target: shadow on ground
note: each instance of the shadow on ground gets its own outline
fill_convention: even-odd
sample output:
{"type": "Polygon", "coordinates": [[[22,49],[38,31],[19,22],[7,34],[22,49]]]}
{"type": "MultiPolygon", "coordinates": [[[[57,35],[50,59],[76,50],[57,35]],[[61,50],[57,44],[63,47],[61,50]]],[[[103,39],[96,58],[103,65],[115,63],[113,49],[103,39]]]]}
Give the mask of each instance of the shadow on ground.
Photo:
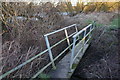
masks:
{"type": "Polygon", "coordinates": [[[117,73],[120,71],[119,66],[119,54],[118,56],[119,49],[118,49],[120,45],[118,43],[120,34],[118,34],[120,31],[120,29],[113,30],[109,30],[109,31],[105,28],[101,29],[96,29],[94,33],[97,33],[93,35],[95,36],[94,37],[91,44],[88,49],[79,63],[79,64],[73,74],[70,80],[81,80],[85,79],[86,80],[92,78],[92,80],[95,79],[102,78],[111,80],[114,79],[118,79],[120,75],[117,73]]]}

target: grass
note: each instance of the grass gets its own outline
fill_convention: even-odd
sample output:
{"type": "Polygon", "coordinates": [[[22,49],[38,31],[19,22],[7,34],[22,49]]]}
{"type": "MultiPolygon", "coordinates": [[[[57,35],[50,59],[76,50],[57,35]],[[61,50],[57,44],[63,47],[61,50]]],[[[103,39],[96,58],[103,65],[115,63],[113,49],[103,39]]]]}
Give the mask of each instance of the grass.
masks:
{"type": "MultiPolygon", "coordinates": [[[[97,22],[95,23],[97,27],[100,27],[104,25],[102,24],[101,24],[97,22]]],[[[87,24],[93,23],[93,20],[87,20],[86,23],[87,24]]]]}
{"type": "MultiPolygon", "coordinates": [[[[120,28],[120,17],[114,19],[110,22],[109,29],[109,30],[116,29],[120,28]]],[[[99,27],[103,26],[103,24],[99,24],[101,23],[96,22],[96,26],[99,27]]],[[[92,20],[87,20],[86,22],[87,24],[92,23],[92,20]]]]}
{"type": "Polygon", "coordinates": [[[72,67],[72,69],[75,69],[76,68],[78,64],[73,64],[72,67]]]}
{"type": "Polygon", "coordinates": [[[96,26],[99,27],[103,26],[103,24],[100,24],[96,22],[96,26]]]}
{"type": "Polygon", "coordinates": [[[86,24],[89,24],[93,22],[92,20],[88,20],[87,19],[86,24]]]}
{"type": "Polygon", "coordinates": [[[110,24],[109,30],[110,29],[111,30],[112,29],[116,29],[120,28],[120,24],[119,26],[120,22],[120,17],[119,17],[115,19],[113,19],[113,20],[110,24]]]}
{"type": "Polygon", "coordinates": [[[50,78],[50,76],[46,74],[41,73],[38,77],[39,78],[42,80],[49,80],[50,78]]]}

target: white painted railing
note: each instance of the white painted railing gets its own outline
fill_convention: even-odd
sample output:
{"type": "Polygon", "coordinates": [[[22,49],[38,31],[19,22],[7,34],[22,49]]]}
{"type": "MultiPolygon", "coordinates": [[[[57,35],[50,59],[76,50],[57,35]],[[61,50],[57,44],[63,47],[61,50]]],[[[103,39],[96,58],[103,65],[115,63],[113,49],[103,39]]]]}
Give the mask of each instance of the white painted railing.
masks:
{"type": "MultiPolygon", "coordinates": [[[[78,32],[77,24],[72,24],[74,25],[71,25],[67,27],[54,31],[45,35],[44,35],[46,43],[48,49],[45,50],[41,52],[35,56],[26,61],[14,68],[7,72],[2,75],[0,75],[0,79],[4,78],[17,70],[29,63],[40,56],[46,53],[47,51],[49,54],[49,56],[51,61],[45,66],[41,69],[39,69],[41,70],[37,72],[32,78],[35,78],[41,73],[48,67],[49,67],[51,64],[53,68],[56,69],[55,63],[54,62],[64,53],[69,49],[71,48],[69,47],[73,47],[72,50],[72,52],[71,57],[70,62],[71,60],[70,65],[71,63],[70,67],[71,67],[73,63],[76,58],[76,55],[74,58],[74,52],[76,44],[75,44],[78,40],[79,42],[84,41],[83,47],[84,49],[84,45],[90,40],[91,36],[91,32],[93,31],[94,27],[94,25],[92,24],[89,25],[83,29],[78,32]],[[51,46],[49,42],[48,36],[59,32],[61,31],[64,31],[66,36],[67,37],[63,39],[51,46]],[[53,54],[51,50],[51,49],[55,47],[64,41],[67,40],[68,45],[69,46],[60,53],[59,54],[57,57],[53,58],[53,54]],[[71,28],[73,27],[75,28],[75,32],[69,35],[68,34],[68,30],[66,29],[71,28]],[[80,34],[82,34],[83,31],[84,33],[84,38],[83,36],[82,40],[79,39],[81,38],[78,38],[80,34]],[[69,41],[70,37],[74,38],[73,39],[73,43],[70,44],[70,39],[69,41]],[[90,35],[89,39],[86,41],[85,40],[86,37],[88,36],[90,35]],[[87,34],[87,29],[90,28],[89,32],[87,34]]],[[[76,53],[79,54],[79,53],[80,52],[76,53]]]]}
{"type": "Polygon", "coordinates": [[[92,24],[90,24],[86,27],[81,30],[73,36],[73,45],[71,55],[70,65],[70,69],[72,69],[72,66],[75,60],[80,53],[83,53],[84,49],[86,44],[90,41],[91,37],[92,34],[91,34],[95,26],[94,23],[92,24]],[[79,50],[76,54],[75,56],[75,49],[77,46],[77,45],[81,45],[83,46],[79,49],[77,50],[79,50]],[[81,38],[79,37],[84,36],[81,38]],[[87,38],[88,36],[88,40],[87,38]],[[87,40],[86,41],[86,39],[87,39],[87,40]],[[80,42],[77,42],[78,41],[80,42]],[[76,43],[77,43],[78,44],[76,44],[76,43]]]}
{"type": "Polygon", "coordinates": [[[78,32],[77,27],[77,25],[75,24],[68,26],[64,28],[54,31],[45,35],[44,35],[46,43],[48,49],[45,50],[41,52],[35,56],[26,61],[14,68],[7,72],[2,75],[0,75],[0,79],[5,78],[5,77],[19,69],[32,61],[42,55],[46,53],[47,51],[49,54],[49,56],[51,61],[45,66],[41,69],[39,69],[41,70],[37,72],[32,78],[35,78],[41,73],[48,67],[52,64],[53,68],[55,69],[56,68],[54,62],[55,61],[66,51],[73,45],[71,44],[70,43],[69,38],[71,37],[78,32]],[[51,46],[50,45],[48,38],[48,36],[54,34],[58,32],[61,32],[59,31],[64,31],[66,36],[67,37],[63,39],[55,44],[51,46]],[[67,40],[69,46],[64,50],[56,57],[53,59],[53,55],[51,49],[55,47],[59,44],[63,42],[64,41],[67,40]],[[67,30],[68,28],[72,28],[73,26],[75,28],[75,32],[70,35],[68,35],[67,30]]]}
{"type": "MultiPolygon", "coordinates": [[[[77,26],[78,25],[74,24],[73,25],[60,29],[53,32],[49,33],[43,36],[45,36],[45,39],[48,50],[50,58],[50,59],[52,63],[53,68],[56,69],[54,62],[56,60],[53,59],[53,55],[51,49],[64,41],[67,40],[67,42],[69,46],[66,48],[70,48],[71,47],[69,38],[71,37],[78,32],[77,26]],[[49,36],[56,33],[61,32],[59,31],[64,31],[66,36],[67,37],[63,39],[52,46],[51,47],[48,39],[48,35],[49,36]],[[76,27],[75,28],[76,31],[70,35],[68,35],[67,29],[72,27],[76,27]]],[[[60,55],[56,56],[59,57],[64,53],[62,52],[61,51],[60,55]]],[[[67,49],[64,51],[65,52],[67,49]]]]}

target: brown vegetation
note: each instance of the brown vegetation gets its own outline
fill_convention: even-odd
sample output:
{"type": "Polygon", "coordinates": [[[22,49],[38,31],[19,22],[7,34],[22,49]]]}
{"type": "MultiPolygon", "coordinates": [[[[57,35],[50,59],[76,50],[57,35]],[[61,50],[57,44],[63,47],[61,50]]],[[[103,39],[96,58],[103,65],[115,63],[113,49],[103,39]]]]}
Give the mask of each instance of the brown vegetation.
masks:
{"type": "MultiPolygon", "coordinates": [[[[84,14],[87,13],[92,9],[86,10],[85,6],[83,6],[83,4],[81,9],[79,9],[81,11],[77,11],[79,13],[80,12],[85,12],[72,17],[67,16],[68,18],[59,14],[60,12],[64,12],[64,11],[69,13],[70,11],[73,15],[74,11],[74,7],[72,7],[70,2],[66,4],[67,3],[61,3],[57,6],[55,8],[54,4],[53,4],[49,2],[46,3],[42,3],[39,5],[37,5],[37,6],[32,3],[2,3],[2,13],[3,15],[0,19],[2,22],[3,33],[2,36],[3,41],[2,44],[2,56],[3,58],[2,63],[3,61],[2,72],[4,73],[20,64],[24,62],[30,58],[34,56],[40,52],[46,49],[46,45],[45,43],[44,36],[43,35],[49,32],[62,28],[71,24],[76,23],[80,24],[83,27],[79,27],[80,29],[88,24],[87,20],[95,20],[99,22],[99,23],[103,23],[105,24],[109,22],[116,14],[114,13],[103,13],[105,12],[98,13],[84,14]],[[60,6],[63,5],[65,6],[60,6]]],[[[48,54],[45,54],[40,57],[36,59],[32,62],[28,64],[22,68],[7,77],[23,77],[21,78],[27,77],[25,78],[30,77],[32,76],[46,64],[50,61],[49,60],[48,54]]],[[[57,46],[55,50],[53,50],[54,56],[54,57],[60,53],[67,45],[64,41],[61,45],[57,46]]],[[[50,40],[55,40],[50,43],[52,44],[56,43],[54,42],[64,38],[63,32],[60,33],[56,35],[50,36],[50,40]]],[[[76,5],[76,10],[78,10],[78,9],[78,7],[76,5]]],[[[81,5],[78,4],[78,6],[81,6],[81,5]]],[[[94,11],[93,9],[91,12],[94,11]]],[[[70,32],[73,31],[72,29],[70,32]]]]}
{"type": "Polygon", "coordinates": [[[79,64],[76,70],[73,75],[71,80],[87,79],[91,78],[95,80],[98,79],[112,80],[119,79],[119,71],[120,73],[119,64],[119,45],[120,47],[119,40],[119,36],[120,36],[118,32],[120,32],[120,30],[118,29],[114,30],[110,30],[108,31],[109,26],[102,26],[100,27],[95,29],[92,42],[91,45],[86,52],[79,64]]]}
{"type": "MultiPolygon", "coordinates": [[[[33,3],[28,4],[24,4],[22,8],[19,8],[22,6],[17,6],[19,7],[15,10],[13,7],[15,6],[13,5],[18,5],[18,4],[12,3],[8,3],[10,4],[3,3],[3,8],[2,8],[4,16],[2,19],[3,23],[3,30],[8,32],[3,34],[3,48],[2,53],[3,61],[2,59],[3,65],[3,67],[2,72],[4,73],[6,72],[29,59],[30,58],[34,56],[40,52],[46,49],[46,45],[45,43],[44,36],[43,35],[56,29],[60,29],[58,28],[62,27],[56,24],[63,19],[59,14],[55,12],[55,8],[50,5],[52,5],[51,3],[47,3],[42,6],[35,6],[31,6],[32,4],[33,3]],[[15,18],[19,16],[22,16],[23,19],[17,19],[15,18]],[[10,13],[11,9],[13,9],[14,9],[14,11],[10,13]],[[31,18],[39,18],[37,19],[39,20],[35,20],[31,18]],[[35,17],[34,16],[34,14],[36,14],[35,17]],[[37,9],[36,9],[37,7],[39,8],[37,9]],[[13,14],[17,13],[16,14],[16,15],[13,14]],[[9,7],[11,8],[10,10],[9,7]],[[37,11],[38,10],[38,13],[37,11]],[[24,12],[21,12],[22,11],[24,12]],[[8,20],[9,19],[11,20],[8,20]],[[57,25],[57,28],[56,27],[57,25]]],[[[34,74],[44,66],[49,60],[49,58],[47,54],[44,55],[36,59],[32,62],[22,68],[11,75],[15,77],[29,77],[34,74]]],[[[62,37],[60,37],[57,39],[62,39],[62,37]]],[[[21,3],[19,3],[19,5],[21,5],[23,4],[21,3]]],[[[53,39],[54,38],[57,40],[54,35],[53,39]]]]}

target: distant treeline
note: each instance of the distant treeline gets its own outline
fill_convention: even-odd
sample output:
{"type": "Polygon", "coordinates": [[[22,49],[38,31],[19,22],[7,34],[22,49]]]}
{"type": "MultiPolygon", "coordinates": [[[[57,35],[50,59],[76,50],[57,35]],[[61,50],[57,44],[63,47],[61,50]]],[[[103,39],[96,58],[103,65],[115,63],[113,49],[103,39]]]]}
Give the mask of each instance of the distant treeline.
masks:
{"type": "Polygon", "coordinates": [[[7,3],[3,2],[2,5],[3,9],[6,9],[4,10],[3,10],[3,14],[10,16],[6,13],[12,14],[10,15],[21,16],[35,16],[32,14],[35,14],[43,12],[49,12],[51,10],[57,12],[73,12],[80,13],[82,12],[87,13],[96,11],[97,12],[103,11],[104,12],[109,12],[116,11],[120,10],[120,2],[90,2],[86,4],[83,3],[85,2],[78,2],[76,6],[72,6],[71,2],[60,2],[56,5],[50,2],[43,3],[39,3],[39,6],[37,3],[37,5],[32,2],[29,3],[25,2],[27,3],[23,2],[11,2],[7,3]]]}
{"type": "Polygon", "coordinates": [[[57,6],[62,7],[61,10],[61,11],[65,12],[65,11],[69,12],[73,12],[74,11],[78,13],[85,12],[85,13],[94,12],[101,12],[99,11],[108,12],[116,11],[120,10],[120,4],[119,6],[120,2],[90,2],[86,4],[83,2],[78,2],[76,6],[72,6],[71,2],[65,2],[67,3],[62,3],[59,5],[57,6]]]}
{"type": "Polygon", "coordinates": [[[65,12],[69,14],[71,16],[73,16],[79,13],[84,13],[99,12],[115,12],[120,11],[120,2],[90,2],[86,4],[83,2],[78,2],[76,6],[72,6],[72,3],[70,2],[60,2],[56,4],[50,2],[35,4],[32,2],[29,3],[25,2],[4,2],[0,3],[2,4],[2,15],[4,16],[0,17],[0,19],[1,19],[3,23],[7,24],[6,22],[9,18],[20,16],[26,17],[28,19],[32,17],[36,17],[42,19],[40,18],[46,14],[53,15],[55,14],[53,13],[61,13],[65,12]]]}

